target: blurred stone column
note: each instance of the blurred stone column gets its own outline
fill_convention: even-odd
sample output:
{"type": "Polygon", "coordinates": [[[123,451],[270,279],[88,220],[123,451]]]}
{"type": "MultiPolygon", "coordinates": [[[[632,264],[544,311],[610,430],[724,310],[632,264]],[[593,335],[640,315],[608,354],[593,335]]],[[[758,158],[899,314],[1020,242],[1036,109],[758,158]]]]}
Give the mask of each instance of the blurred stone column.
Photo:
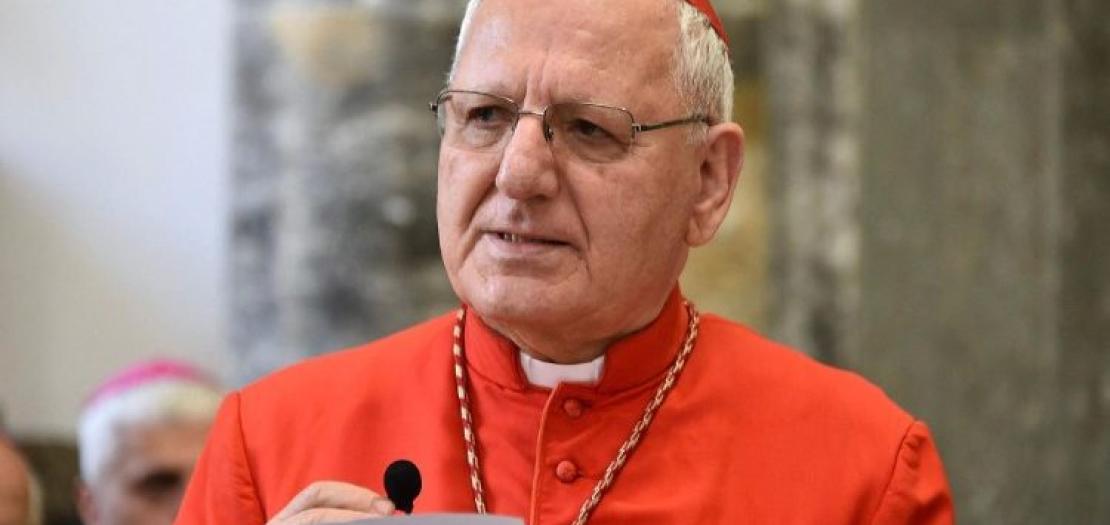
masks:
{"type": "Polygon", "coordinates": [[[930,419],[946,454],[952,479],[967,523],[1103,523],[1110,520],[1110,370],[1106,356],[1110,321],[1108,188],[1110,144],[1108,108],[1107,3],[1016,0],[990,4],[947,0],[928,3],[894,0],[867,4],[864,14],[868,59],[865,65],[867,111],[864,129],[861,270],[863,276],[860,348],[848,363],[875,378],[910,409],[930,419]]]}
{"type": "Polygon", "coordinates": [[[785,0],[769,3],[765,48],[770,109],[771,223],[771,277],[775,291],[770,298],[770,331],[775,337],[828,361],[837,361],[842,353],[854,348],[858,297],[858,267],[860,174],[858,164],[860,105],[858,15],[858,0],[785,0]]]}
{"type": "Polygon", "coordinates": [[[1069,452],[1064,468],[1070,478],[1061,496],[1063,509],[1072,509],[1073,515],[1063,515],[1074,523],[1110,523],[1110,2],[1091,0],[1063,0],[1060,15],[1051,29],[1062,41],[1060,58],[1062,71],[1060,137],[1062,143],[1060,193],[1060,212],[1058,326],[1061,369],[1057,371],[1062,402],[1063,424],[1072,431],[1060,434],[1066,441],[1060,445],[1069,452]]]}
{"type": "Polygon", "coordinates": [[[377,1],[239,0],[236,4],[232,236],[231,240],[232,342],[237,359],[236,382],[242,383],[299,358],[368,341],[449,308],[454,301],[438,256],[434,206],[437,142],[434,120],[425,105],[442,86],[452,53],[462,3],[437,0],[377,1]]]}
{"type": "Polygon", "coordinates": [[[767,48],[773,148],[771,171],[775,228],[772,326],[780,337],[831,362],[860,371],[932,427],[946,461],[961,523],[1110,523],[1110,201],[1110,23],[1110,3],[1081,0],[1008,0],[988,3],[959,0],[838,2],[784,0],[771,10],[767,48]]]}
{"type": "Polygon", "coordinates": [[[1057,303],[1060,272],[1059,240],[1060,124],[1057,13],[1043,0],[1011,0],[992,4],[947,0],[924,3],[905,0],[865,4],[866,75],[866,116],[863,155],[861,336],[858,351],[843,363],[861,370],[933,427],[946,460],[963,523],[1086,523],[1062,505],[1064,495],[1077,487],[1066,471],[1065,435],[1075,430],[1064,425],[1058,393],[1061,358],[1057,303]]]}

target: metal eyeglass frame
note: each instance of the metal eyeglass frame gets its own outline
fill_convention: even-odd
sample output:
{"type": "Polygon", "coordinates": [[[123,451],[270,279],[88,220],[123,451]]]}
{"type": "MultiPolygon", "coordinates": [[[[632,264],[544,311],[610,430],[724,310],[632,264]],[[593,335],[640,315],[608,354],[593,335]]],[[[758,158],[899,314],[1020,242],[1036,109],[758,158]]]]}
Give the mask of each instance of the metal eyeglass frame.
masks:
{"type": "Polygon", "coordinates": [[[439,92],[434,101],[429,103],[429,109],[438,116],[438,109],[445,97],[453,93],[469,94],[487,96],[503,101],[516,108],[515,117],[510,129],[514,131],[520,116],[527,115],[540,117],[543,124],[543,133],[546,141],[550,142],[553,138],[554,132],[546,119],[548,110],[552,107],[561,104],[576,104],[620,111],[628,115],[631,124],[630,131],[629,144],[632,144],[639,133],[683,125],[696,123],[713,124],[712,119],[706,115],[696,114],[683,118],[653,123],[637,123],[631,111],[626,108],[591,102],[569,102],[550,104],[539,111],[535,111],[522,109],[520,104],[511,98],[480,91],[445,88],[439,92]]]}

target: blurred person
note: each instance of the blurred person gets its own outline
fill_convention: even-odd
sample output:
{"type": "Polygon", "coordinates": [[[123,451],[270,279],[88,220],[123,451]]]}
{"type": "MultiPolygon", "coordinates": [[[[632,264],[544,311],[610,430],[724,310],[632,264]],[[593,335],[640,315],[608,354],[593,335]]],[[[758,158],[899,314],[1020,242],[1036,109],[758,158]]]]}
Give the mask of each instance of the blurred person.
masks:
{"type": "Polygon", "coordinates": [[[743,160],[743,132],[731,119],[732,78],[725,31],[708,0],[470,0],[447,85],[430,104],[440,133],[437,210],[441,256],[461,309],[363,347],[310,360],[263,379],[226,397],[178,518],[178,524],[299,525],[392,515],[399,504],[383,496],[382,472],[396,459],[409,459],[424,472],[415,512],[475,512],[520,516],[529,524],[693,523],[947,524],[953,521],[948,484],[929,430],[862,377],[824,365],[723,318],[698,312],[678,287],[689,250],[711,241],[728,212],[743,160]]]}
{"type": "Polygon", "coordinates": [[[11,442],[0,432],[0,525],[41,525],[43,515],[41,487],[26,461],[11,442]]]}
{"type": "Polygon", "coordinates": [[[203,444],[221,397],[220,389],[196,368],[183,363],[167,360],[158,360],[129,367],[107,380],[91,394],[81,412],[78,431],[80,474],[77,492],[78,512],[86,525],[160,525],[172,523],[185,488],[203,444]]]}

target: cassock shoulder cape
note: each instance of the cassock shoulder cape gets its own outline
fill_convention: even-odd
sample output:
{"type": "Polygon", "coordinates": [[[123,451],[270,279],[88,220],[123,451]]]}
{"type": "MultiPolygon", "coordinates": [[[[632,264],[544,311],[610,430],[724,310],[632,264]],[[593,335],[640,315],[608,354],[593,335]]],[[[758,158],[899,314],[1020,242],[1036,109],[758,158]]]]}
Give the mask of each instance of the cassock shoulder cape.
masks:
{"type": "MultiPolygon", "coordinates": [[[[896,406],[879,389],[854,374],[825,366],[717,316],[703,315],[699,338],[688,363],[640,444],[593,515],[589,523],[700,524],[951,524],[951,499],[941,462],[927,427],[896,406]]],[[[474,512],[451,354],[454,315],[446,315],[365,346],[316,358],[274,374],[225,398],[183,502],[177,524],[264,524],[309,483],[319,480],[347,481],[383,493],[382,472],[394,459],[409,458],[422,470],[424,486],[414,512],[474,512]]],[[[464,339],[487,504],[493,513],[523,517],[531,525],[570,523],[639,417],[683,341],[688,318],[677,290],[654,323],[609,347],[601,380],[594,386],[563,384],[552,390],[529,386],[521,371],[517,348],[468,314],[464,339]]]]}

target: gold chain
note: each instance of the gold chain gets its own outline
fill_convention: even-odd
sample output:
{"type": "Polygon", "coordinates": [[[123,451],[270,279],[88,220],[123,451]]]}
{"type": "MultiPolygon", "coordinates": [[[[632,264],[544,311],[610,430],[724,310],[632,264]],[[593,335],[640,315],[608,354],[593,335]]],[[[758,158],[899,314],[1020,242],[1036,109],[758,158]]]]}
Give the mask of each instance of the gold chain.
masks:
{"type": "Polygon", "coordinates": [[[457,319],[453,331],[453,351],[457,392],[460,403],[460,414],[463,425],[463,435],[465,443],[470,474],[471,485],[474,493],[476,510],[479,514],[486,514],[486,508],[484,500],[484,492],[481,480],[471,414],[467,392],[467,378],[463,350],[462,335],[466,309],[460,308],[457,314],[457,319]]]}
{"type": "MultiPolygon", "coordinates": [[[[643,434],[651,423],[656,412],[675,383],[693,349],[698,332],[700,317],[695,307],[687,301],[685,305],[689,314],[689,324],[683,346],[654,395],[645,408],[643,415],[633,428],[631,434],[619,449],[616,456],[608,466],[602,477],[595,486],[589,498],[583,503],[573,525],[584,525],[640,441],[643,434]]],[[[468,396],[467,379],[463,341],[463,328],[465,317],[465,309],[459,308],[453,332],[453,351],[457,392],[460,404],[460,414],[463,425],[463,433],[476,509],[479,514],[487,513],[477,451],[476,440],[468,396]]]]}

